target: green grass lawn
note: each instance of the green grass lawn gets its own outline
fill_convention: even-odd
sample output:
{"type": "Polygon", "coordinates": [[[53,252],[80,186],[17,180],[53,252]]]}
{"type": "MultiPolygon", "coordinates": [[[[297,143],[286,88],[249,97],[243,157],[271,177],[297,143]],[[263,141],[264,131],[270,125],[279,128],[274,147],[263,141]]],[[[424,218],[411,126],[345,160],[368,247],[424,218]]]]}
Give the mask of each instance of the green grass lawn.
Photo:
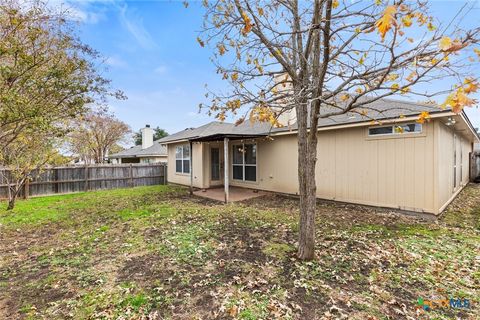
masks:
{"type": "Polygon", "coordinates": [[[6,212],[4,202],[0,208],[0,319],[276,319],[476,319],[480,318],[480,187],[473,185],[466,188],[438,222],[426,222],[360,206],[318,203],[317,258],[311,262],[299,262],[295,257],[298,208],[297,200],[272,195],[228,205],[188,196],[186,189],[168,186],[157,186],[36,198],[19,202],[13,212],[6,212]],[[445,297],[469,299],[471,309],[436,308],[425,312],[417,310],[418,298],[439,299],[445,297]]]}

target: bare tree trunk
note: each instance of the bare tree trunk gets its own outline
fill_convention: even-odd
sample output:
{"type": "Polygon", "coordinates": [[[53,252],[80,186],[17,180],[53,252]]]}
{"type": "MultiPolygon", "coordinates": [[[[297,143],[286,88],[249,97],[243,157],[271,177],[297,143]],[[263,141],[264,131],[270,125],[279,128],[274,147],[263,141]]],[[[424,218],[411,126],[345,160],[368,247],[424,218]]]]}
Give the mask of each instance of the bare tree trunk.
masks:
{"type": "Polygon", "coordinates": [[[312,260],[314,257],[315,241],[315,222],[316,200],[315,168],[316,158],[316,134],[312,135],[308,134],[308,115],[306,103],[302,103],[302,105],[297,107],[298,135],[298,169],[299,183],[300,205],[299,245],[298,250],[298,258],[302,260],[312,260]]]}
{"type": "Polygon", "coordinates": [[[299,143],[299,180],[301,180],[300,197],[300,229],[299,240],[298,257],[303,260],[311,260],[314,258],[315,240],[315,223],[316,201],[315,162],[316,164],[316,140],[314,143],[311,139],[307,139],[304,143],[299,143]]]}
{"type": "Polygon", "coordinates": [[[7,210],[11,210],[14,209],[15,204],[17,195],[18,193],[16,188],[15,190],[9,182],[8,185],[8,203],[7,210]]]}
{"type": "Polygon", "coordinates": [[[15,205],[16,201],[16,200],[26,181],[26,179],[22,179],[18,180],[13,182],[14,183],[8,182],[8,203],[7,210],[13,210],[15,205]]]}
{"type": "Polygon", "coordinates": [[[16,198],[17,197],[13,197],[9,199],[8,202],[7,210],[11,210],[14,209],[16,198]]]}

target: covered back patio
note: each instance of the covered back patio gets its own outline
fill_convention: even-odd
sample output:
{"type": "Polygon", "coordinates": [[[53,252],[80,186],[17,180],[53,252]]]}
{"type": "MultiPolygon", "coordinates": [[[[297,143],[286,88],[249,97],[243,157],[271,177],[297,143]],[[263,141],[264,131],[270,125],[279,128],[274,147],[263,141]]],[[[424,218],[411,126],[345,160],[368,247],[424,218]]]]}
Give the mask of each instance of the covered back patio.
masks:
{"type": "MultiPolygon", "coordinates": [[[[237,179],[240,175],[245,181],[254,176],[256,181],[256,143],[251,143],[245,144],[244,141],[254,141],[259,138],[265,137],[265,134],[215,134],[199,137],[195,137],[188,139],[190,150],[193,150],[193,144],[200,143],[207,147],[201,149],[205,154],[201,157],[202,167],[210,171],[210,175],[209,188],[202,188],[196,191],[194,189],[194,174],[190,174],[190,194],[208,198],[214,200],[228,202],[245,200],[266,194],[266,192],[255,190],[254,186],[251,188],[244,188],[236,186],[230,186],[230,179],[237,179]],[[230,150],[232,146],[238,146],[238,150],[230,150]]],[[[194,159],[193,152],[190,152],[190,172],[193,172],[194,162],[199,160],[198,158],[194,159]]]]}

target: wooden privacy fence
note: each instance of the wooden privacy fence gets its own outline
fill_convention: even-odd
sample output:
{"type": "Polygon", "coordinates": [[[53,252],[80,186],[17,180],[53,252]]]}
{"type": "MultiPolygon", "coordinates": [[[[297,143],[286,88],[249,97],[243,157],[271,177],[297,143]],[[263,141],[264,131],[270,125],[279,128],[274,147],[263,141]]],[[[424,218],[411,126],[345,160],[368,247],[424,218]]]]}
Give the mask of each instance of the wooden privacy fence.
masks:
{"type": "MultiPolygon", "coordinates": [[[[32,196],[69,193],[93,190],[124,188],[139,186],[166,184],[167,180],[166,174],[167,170],[167,165],[163,163],[157,163],[155,164],[117,164],[113,165],[109,164],[101,165],[75,166],[50,167],[41,170],[39,175],[33,174],[33,180],[28,182],[24,187],[23,192],[20,196],[25,198],[32,196]]],[[[8,188],[4,181],[0,181],[0,198],[8,198],[8,188]]],[[[10,175],[9,169],[0,169],[2,174],[10,175]]]]}

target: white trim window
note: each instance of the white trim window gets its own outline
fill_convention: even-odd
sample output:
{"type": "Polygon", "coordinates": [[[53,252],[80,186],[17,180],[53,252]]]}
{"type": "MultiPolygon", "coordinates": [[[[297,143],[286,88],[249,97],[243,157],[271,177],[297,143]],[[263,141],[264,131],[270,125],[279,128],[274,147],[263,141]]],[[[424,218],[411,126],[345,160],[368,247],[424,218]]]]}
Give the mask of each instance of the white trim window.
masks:
{"type": "Polygon", "coordinates": [[[408,133],[422,133],[422,124],[416,123],[409,123],[407,124],[394,125],[384,126],[380,126],[372,127],[368,128],[368,136],[396,135],[408,133]]]}
{"type": "Polygon", "coordinates": [[[177,146],[176,148],[175,159],[176,159],[175,164],[175,169],[176,173],[190,174],[190,147],[187,143],[186,145],[177,146]]]}
{"type": "Polygon", "coordinates": [[[256,160],[257,148],[256,144],[237,144],[233,145],[232,168],[233,173],[232,176],[234,180],[237,180],[255,182],[257,179],[257,162],[256,160]]]}

